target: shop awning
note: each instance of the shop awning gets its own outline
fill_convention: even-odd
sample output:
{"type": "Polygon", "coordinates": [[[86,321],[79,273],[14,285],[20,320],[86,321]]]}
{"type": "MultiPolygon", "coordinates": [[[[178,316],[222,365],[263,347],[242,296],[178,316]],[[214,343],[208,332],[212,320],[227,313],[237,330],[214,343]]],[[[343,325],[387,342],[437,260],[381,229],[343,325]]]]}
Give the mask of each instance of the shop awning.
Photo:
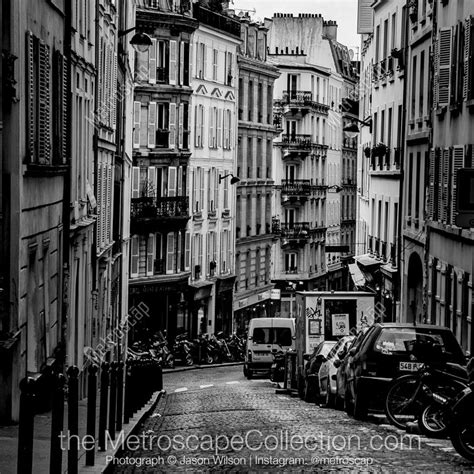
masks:
{"type": "Polygon", "coordinates": [[[358,263],[364,267],[380,266],[382,262],[376,258],[368,254],[364,254],[366,255],[355,256],[354,258],[356,261],[358,263]]]}
{"type": "Polygon", "coordinates": [[[356,263],[352,264],[348,264],[348,266],[350,274],[355,286],[359,288],[365,287],[367,283],[366,279],[364,275],[359,267],[356,263]]]}

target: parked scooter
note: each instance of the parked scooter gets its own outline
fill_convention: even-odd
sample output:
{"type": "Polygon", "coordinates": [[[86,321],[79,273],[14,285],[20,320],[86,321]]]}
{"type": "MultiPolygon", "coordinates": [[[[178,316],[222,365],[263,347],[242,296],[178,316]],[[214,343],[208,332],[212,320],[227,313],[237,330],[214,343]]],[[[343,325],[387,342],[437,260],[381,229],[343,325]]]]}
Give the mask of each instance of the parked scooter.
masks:
{"type": "Polygon", "coordinates": [[[191,351],[191,343],[187,339],[187,334],[183,332],[183,334],[176,336],[174,345],[173,346],[173,353],[175,361],[180,363],[184,365],[190,366],[194,364],[193,357],[191,351]]]}
{"type": "Polygon", "coordinates": [[[228,362],[232,362],[234,360],[233,355],[230,350],[226,340],[222,331],[216,335],[216,339],[219,345],[220,350],[221,354],[221,359],[228,362]]]}
{"type": "Polygon", "coordinates": [[[274,349],[273,352],[273,360],[270,371],[270,381],[279,383],[284,381],[285,373],[285,353],[282,349],[278,350],[274,349]]]}

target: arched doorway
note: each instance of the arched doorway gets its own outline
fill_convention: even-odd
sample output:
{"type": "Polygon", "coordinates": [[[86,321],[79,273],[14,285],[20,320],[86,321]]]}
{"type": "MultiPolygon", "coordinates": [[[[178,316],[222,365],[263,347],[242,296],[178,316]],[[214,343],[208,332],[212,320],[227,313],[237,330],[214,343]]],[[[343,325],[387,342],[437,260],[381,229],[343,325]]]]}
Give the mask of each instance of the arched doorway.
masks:
{"type": "Polygon", "coordinates": [[[406,303],[407,313],[407,322],[422,322],[423,314],[422,304],[423,270],[422,262],[420,256],[415,252],[411,254],[409,261],[407,281],[407,299],[406,303]]]}

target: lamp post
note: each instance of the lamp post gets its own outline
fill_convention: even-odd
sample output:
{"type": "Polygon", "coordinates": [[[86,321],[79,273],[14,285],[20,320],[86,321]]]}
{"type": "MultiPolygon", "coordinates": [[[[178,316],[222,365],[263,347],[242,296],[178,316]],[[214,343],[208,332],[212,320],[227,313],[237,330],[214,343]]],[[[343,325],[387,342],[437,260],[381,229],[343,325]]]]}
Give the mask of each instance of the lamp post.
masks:
{"type": "Polygon", "coordinates": [[[349,138],[355,138],[360,131],[359,127],[358,127],[357,123],[361,123],[361,127],[366,126],[370,127],[370,133],[372,133],[372,119],[370,116],[369,118],[365,120],[361,120],[357,118],[352,118],[353,122],[349,125],[343,128],[343,130],[349,138]]]}
{"type": "Polygon", "coordinates": [[[230,173],[223,176],[219,175],[219,184],[220,184],[222,180],[226,179],[228,177],[232,177],[230,181],[230,184],[235,184],[239,182],[240,180],[240,178],[233,175],[233,174],[230,173]]]}
{"type": "MultiPolygon", "coordinates": [[[[130,43],[134,49],[138,52],[145,52],[149,49],[152,44],[151,38],[145,33],[141,32],[136,32],[133,36],[130,41],[130,43]]],[[[118,32],[118,37],[122,37],[135,30],[136,30],[136,26],[131,28],[118,32]]]]}

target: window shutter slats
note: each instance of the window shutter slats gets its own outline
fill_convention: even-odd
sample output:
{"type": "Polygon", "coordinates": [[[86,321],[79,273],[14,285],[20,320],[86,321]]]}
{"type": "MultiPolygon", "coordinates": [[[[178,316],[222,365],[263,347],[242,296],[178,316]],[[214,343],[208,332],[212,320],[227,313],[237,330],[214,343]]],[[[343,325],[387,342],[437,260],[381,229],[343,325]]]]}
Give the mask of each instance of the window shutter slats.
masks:
{"type": "Polygon", "coordinates": [[[463,168],[464,164],[464,146],[454,146],[453,156],[452,171],[451,177],[452,181],[451,204],[451,225],[455,225],[455,218],[457,214],[456,209],[457,192],[457,188],[456,183],[457,173],[459,169],[463,168]]]}
{"type": "Polygon", "coordinates": [[[177,83],[177,46],[177,41],[171,40],[169,43],[169,85],[176,85],[177,83]]]}
{"type": "Polygon", "coordinates": [[[430,152],[429,175],[429,194],[428,213],[428,217],[434,221],[434,210],[435,188],[435,151],[433,148],[430,152]]]}
{"type": "Polygon", "coordinates": [[[27,66],[27,94],[28,92],[27,101],[27,129],[28,157],[31,162],[37,159],[35,150],[36,146],[36,120],[35,105],[36,99],[35,95],[36,85],[34,65],[34,38],[30,31],[26,32],[27,66]]]}
{"type": "Polygon", "coordinates": [[[175,233],[171,232],[167,234],[167,247],[166,270],[166,274],[170,274],[174,272],[174,268],[175,246],[175,233]]]}
{"type": "Polygon", "coordinates": [[[111,104],[110,108],[111,118],[111,126],[115,131],[116,125],[116,111],[117,99],[116,101],[117,93],[117,52],[115,48],[114,49],[112,60],[112,81],[111,86],[112,90],[112,94],[110,98],[111,104]]]}
{"type": "Polygon", "coordinates": [[[133,147],[135,148],[139,148],[140,146],[140,129],[141,107],[141,102],[135,100],[134,105],[134,120],[133,141],[133,147]]]}
{"type": "Polygon", "coordinates": [[[146,275],[151,277],[154,273],[155,243],[155,236],[154,234],[150,234],[148,235],[147,244],[146,267],[146,275]]]}
{"type": "Polygon", "coordinates": [[[179,149],[183,149],[183,138],[184,128],[183,124],[184,118],[184,103],[180,103],[179,106],[179,116],[178,121],[179,119],[178,128],[178,145],[179,149]]]}
{"type": "Polygon", "coordinates": [[[150,84],[156,84],[157,78],[157,40],[153,38],[151,40],[152,43],[148,51],[149,55],[149,59],[148,63],[149,69],[149,73],[148,75],[150,84]]]}
{"type": "Polygon", "coordinates": [[[177,196],[183,196],[183,167],[181,166],[178,167],[177,176],[177,196]]]}
{"type": "Polygon", "coordinates": [[[222,122],[223,118],[222,115],[222,109],[218,109],[217,128],[217,145],[219,148],[222,147],[222,122]]]}
{"type": "Polygon", "coordinates": [[[156,145],[156,133],[157,111],[157,102],[150,102],[148,108],[148,147],[153,149],[156,145]]]}
{"type": "Polygon", "coordinates": [[[184,84],[184,46],[185,44],[182,40],[180,43],[179,63],[179,84],[182,85],[184,84]]]}
{"type": "Polygon", "coordinates": [[[215,123],[214,125],[215,117],[213,112],[214,108],[209,110],[209,148],[214,148],[214,143],[213,145],[214,137],[215,123]]]}
{"type": "Polygon", "coordinates": [[[132,278],[134,277],[138,277],[139,271],[139,237],[135,235],[136,236],[132,236],[131,241],[131,257],[130,274],[132,278]]]}
{"type": "Polygon", "coordinates": [[[190,259],[191,255],[190,248],[190,232],[186,232],[185,235],[185,257],[184,261],[185,271],[189,271],[190,269],[190,259]]]}
{"type": "Polygon", "coordinates": [[[170,103],[169,106],[169,148],[171,149],[175,149],[176,147],[176,131],[177,111],[177,107],[176,103],[170,103]]]}
{"type": "Polygon", "coordinates": [[[463,87],[463,97],[465,101],[469,100],[470,96],[470,86],[471,82],[470,77],[470,72],[471,38],[471,25],[472,17],[470,17],[465,20],[464,48],[464,64],[463,87]]]}
{"type": "Polygon", "coordinates": [[[176,195],[177,183],[177,168],[175,167],[169,167],[168,170],[168,197],[175,197],[176,195]]]}
{"type": "Polygon", "coordinates": [[[439,36],[439,79],[438,104],[440,107],[448,105],[450,97],[451,77],[452,46],[452,31],[450,27],[446,29],[440,29],[439,36]]]}
{"type": "Polygon", "coordinates": [[[50,95],[50,75],[49,46],[41,41],[40,45],[39,66],[40,64],[39,91],[39,121],[40,125],[39,130],[39,163],[50,163],[51,139],[51,118],[50,95]]]}
{"type": "Polygon", "coordinates": [[[139,192],[140,172],[140,168],[138,167],[133,167],[132,172],[132,198],[138,198],[139,196],[139,192]]]}

